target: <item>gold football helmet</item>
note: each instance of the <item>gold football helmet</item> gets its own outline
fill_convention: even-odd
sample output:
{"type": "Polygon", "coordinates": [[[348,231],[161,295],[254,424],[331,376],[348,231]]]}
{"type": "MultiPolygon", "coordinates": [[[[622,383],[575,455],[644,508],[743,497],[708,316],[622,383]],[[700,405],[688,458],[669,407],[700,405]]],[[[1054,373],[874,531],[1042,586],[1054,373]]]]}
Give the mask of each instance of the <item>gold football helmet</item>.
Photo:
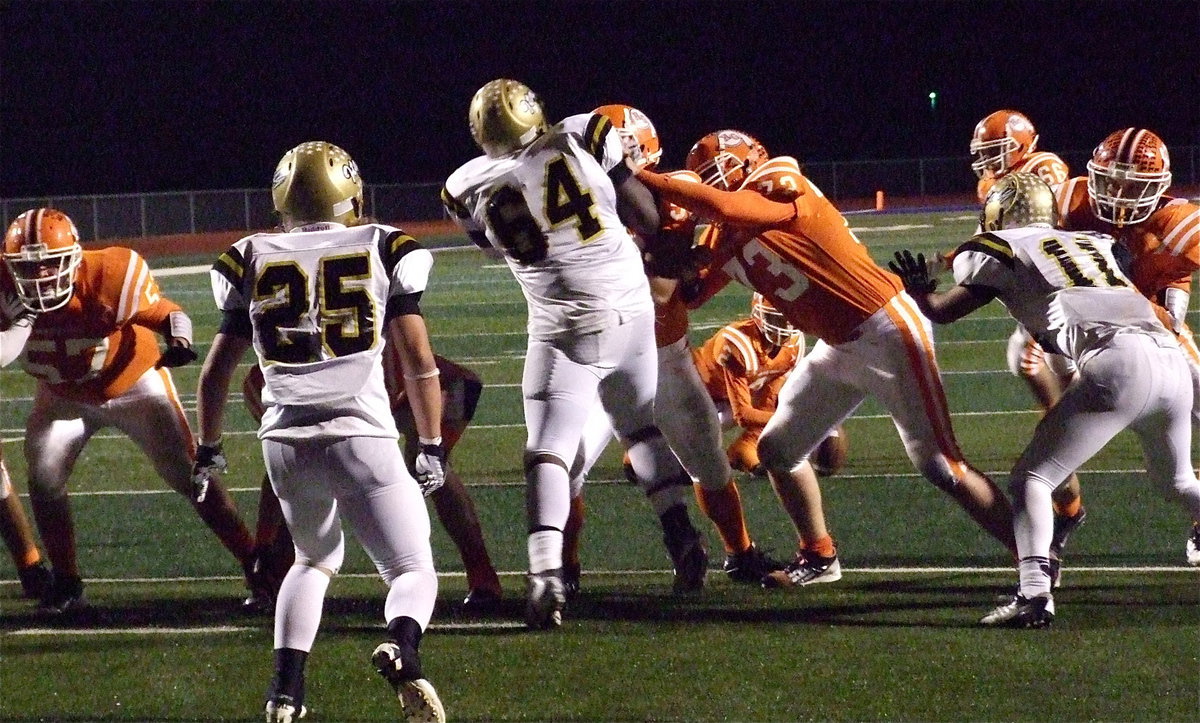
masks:
{"type": "Polygon", "coordinates": [[[490,157],[499,157],[513,152],[527,145],[548,129],[548,125],[542,102],[530,88],[516,80],[501,78],[490,81],[478,90],[472,99],[469,110],[469,124],[472,136],[477,145],[490,157]]]}
{"type": "Polygon", "coordinates": [[[1015,172],[1007,175],[996,182],[985,199],[979,225],[983,231],[995,231],[1026,226],[1036,223],[1054,225],[1056,218],[1055,196],[1048,184],[1035,174],[1026,172],[1015,172]]]}
{"type": "Polygon", "coordinates": [[[9,227],[4,240],[3,259],[16,284],[18,298],[26,308],[36,312],[50,311],[66,306],[73,294],[74,274],[82,259],[82,248],[79,243],[79,234],[72,220],[59,210],[47,208],[25,210],[9,227]]]}
{"type": "Polygon", "coordinates": [[[287,229],[313,222],[337,222],[348,226],[356,223],[362,217],[364,204],[363,183],[356,163],[343,149],[325,141],[311,141],[300,144],[285,153],[275,170],[272,182],[272,197],[275,210],[280,214],[282,226],[287,229]]]}

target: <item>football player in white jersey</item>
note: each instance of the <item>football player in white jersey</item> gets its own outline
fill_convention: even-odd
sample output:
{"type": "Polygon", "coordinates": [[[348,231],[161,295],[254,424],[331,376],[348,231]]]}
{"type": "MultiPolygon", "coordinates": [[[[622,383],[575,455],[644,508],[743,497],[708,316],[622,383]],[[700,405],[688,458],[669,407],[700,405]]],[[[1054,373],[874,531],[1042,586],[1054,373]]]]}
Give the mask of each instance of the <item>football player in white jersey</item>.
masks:
{"type": "Polygon", "coordinates": [[[1131,429],[1141,440],[1148,476],[1163,492],[1177,495],[1193,519],[1200,522],[1200,485],[1190,464],[1192,389],[1187,362],[1173,334],[1162,325],[1151,306],[1120,269],[1113,254],[1112,236],[1055,230],[1055,202],[1050,186],[1032,173],[1010,173],[989,191],[982,213],[981,232],[958,248],[954,260],[956,286],[938,295],[922,258],[914,259],[909,251],[897,252],[894,266],[924,313],[937,324],[953,321],[997,299],[1043,346],[1074,361],[1079,372],[1056,405],[1049,409],[1011,472],[1010,491],[1014,498],[1014,530],[1018,548],[1020,588],[1012,600],[983,616],[982,625],[1043,628],[1053,621],[1055,610],[1051,592],[1050,549],[1053,532],[1052,491],[1123,429],[1131,429]]]}
{"type": "Polygon", "coordinates": [[[589,113],[572,116],[550,127],[540,100],[524,83],[499,78],[484,85],[473,97],[469,111],[471,135],[485,153],[463,165],[447,179],[441,197],[449,212],[480,247],[502,253],[526,298],[528,309],[528,346],[522,385],[527,433],[524,464],[527,489],[529,575],[527,579],[526,623],[536,629],[560,625],[565,598],[562,576],[562,542],[570,504],[569,471],[579,449],[581,431],[597,394],[609,415],[648,497],[663,526],[665,542],[675,566],[675,591],[683,592],[703,587],[708,554],[687,513],[686,498],[692,484],[655,424],[653,414],[657,370],[653,306],[641,254],[627,227],[640,234],[655,234],[660,224],[654,199],[625,162],[622,142],[607,116],[589,113]]]}
{"type": "Polygon", "coordinates": [[[304,667],[318,630],[326,589],[345,557],[341,518],[351,527],[389,588],[384,605],[388,639],[374,650],[371,660],[399,697],[407,720],[442,721],[445,714],[435,689],[423,676],[418,647],[433,610],[438,586],[430,543],[430,524],[423,496],[442,484],[444,454],[440,436],[441,398],[434,358],[418,303],[432,267],[432,255],[400,229],[364,221],[363,186],[356,164],[344,150],[325,142],[307,142],[287,151],[275,169],[271,194],[284,232],[255,234],[242,239],[218,258],[211,273],[214,298],[224,317],[200,375],[197,398],[200,442],[194,473],[195,485],[203,487],[210,472],[225,465],[220,443],[227,393],[235,367],[252,345],[265,378],[264,411],[259,431],[265,464],[295,546],[295,562],[283,580],[276,603],[274,645],[275,668],[266,703],[267,721],[294,721],[304,714],[304,667]],[[408,473],[399,448],[381,361],[386,336],[399,352],[404,386],[414,413],[421,449],[415,464],[416,480],[408,473]]]}

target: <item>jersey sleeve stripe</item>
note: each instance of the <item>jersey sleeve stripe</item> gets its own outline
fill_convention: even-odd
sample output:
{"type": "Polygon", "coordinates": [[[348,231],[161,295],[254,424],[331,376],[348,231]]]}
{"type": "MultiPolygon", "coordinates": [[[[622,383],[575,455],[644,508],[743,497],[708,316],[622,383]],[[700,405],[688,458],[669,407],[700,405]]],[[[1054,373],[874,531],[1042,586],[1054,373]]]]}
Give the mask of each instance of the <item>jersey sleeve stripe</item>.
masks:
{"type": "Polygon", "coordinates": [[[1013,268],[1015,263],[1012,249],[1006,241],[990,233],[983,233],[975,236],[962,244],[955,253],[970,252],[979,252],[991,257],[1002,263],[1009,268],[1013,268]]]}
{"type": "Polygon", "coordinates": [[[926,414],[934,433],[939,449],[952,467],[955,477],[960,479],[966,470],[965,461],[953,432],[949,411],[934,352],[932,339],[928,335],[920,315],[910,297],[903,293],[896,296],[883,308],[901,333],[926,414]]]}
{"type": "Polygon", "coordinates": [[[1163,246],[1169,249],[1173,255],[1183,255],[1185,251],[1200,239],[1200,206],[1191,213],[1182,219],[1163,240],[1163,246]]]}
{"type": "Polygon", "coordinates": [[[725,327],[724,333],[731,346],[740,354],[742,366],[748,376],[758,373],[758,357],[754,350],[753,344],[749,337],[739,330],[732,327],[725,327]]]}
{"type": "Polygon", "coordinates": [[[212,269],[226,279],[232,287],[239,290],[243,289],[244,265],[244,259],[241,252],[235,248],[231,248],[219,256],[212,269]]]}
{"type": "Polygon", "coordinates": [[[387,272],[390,276],[403,257],[412,252],[422,248],[421,244],[410,235],[401,231],[395,231],[384,237],[381,244],[381,255],[387,272]]]}
{"type": "Polygon", "coordinates": [[[1075,190],[1084,179],[1081,177],[1075,177],[1066,181],[1063,185],[1058,188],[1058,215],[1059,219],[1065,219],[1069,215],[1071,207],[1071,202],[1075,194],[1075,190]]]}
{"type": "Polygon", "coordinates": [[[593,113],[586,127],[585,134],[586,150],[599,162],[603,162],[605,147],[605,140],[608,133],[612,128],[611,120],[605,116],[593,113]]]}
{"type": "Polygon", "coordinates": [[[469,218],[470,214],[465,204],[464,204],[452,195],[446,187],[443,187],[440,192],[441,202],[450,214],[458,218],[464,219],[469,218]]]}
{"type": "Polygon", "coordinates": [[[142,258],[136,254],[132,254],[128,264],[120,295],[116,315],[116,321],[123,324],[137,308],[137,301],[143,290],[147,281],[149,274],[148,266],[142,258]]]}

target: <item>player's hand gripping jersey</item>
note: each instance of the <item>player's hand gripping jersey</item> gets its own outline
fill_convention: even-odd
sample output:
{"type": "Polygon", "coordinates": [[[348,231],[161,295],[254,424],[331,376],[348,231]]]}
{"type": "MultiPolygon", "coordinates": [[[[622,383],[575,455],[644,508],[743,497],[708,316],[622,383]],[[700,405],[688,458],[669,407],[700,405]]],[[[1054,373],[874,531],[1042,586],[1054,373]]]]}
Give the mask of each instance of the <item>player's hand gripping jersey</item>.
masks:
{"type": "Polygon", "coordinates": [[[182,310],[176,303],[163,297],[145,261],[135,252],[126,248],[113,247],[84,252],[74,279],[74,294],[65,306],[39,314],[21,358],[22,365],[29,374],[49,384],[54,393],[62,397],[95,404],[115,398],[130,388],[160,357],[158,336],[166,327],[168,315],[182,310]]]}
{"type": "Polygon", "coordinates": [[[266,408],[259,434],[261,438],[282,439],[357,436],[398,437],[379,357],[384,351],[384,320],[413,307],[426,286],[433,256],[399,229],[377,224],[346,227],[326,223],[324,228],[302,227],[304,232],[255,234],[239,241],[219,258],[212,271],[213,293],[220,310],[238,313],[253,329],[253,344],[265,377],[263,400],[266,408]],[[314,298],[321,300],[317,306],[308,304],[314,298]]]}
{"type": "Polygon", "coordinates": [[[652,310],[640,251],[617,215],[613,175],[626,177],[621,140],[607,117],[594,114],[569,116],[519,151],[495,158],[484,155],[467,162],[448,178],[442,193],[443,204],[477,243],[502,251],[527,300],[529,313],[528,332],[535,339],[550,339],[566,333],[587,333],[652,310]]]}

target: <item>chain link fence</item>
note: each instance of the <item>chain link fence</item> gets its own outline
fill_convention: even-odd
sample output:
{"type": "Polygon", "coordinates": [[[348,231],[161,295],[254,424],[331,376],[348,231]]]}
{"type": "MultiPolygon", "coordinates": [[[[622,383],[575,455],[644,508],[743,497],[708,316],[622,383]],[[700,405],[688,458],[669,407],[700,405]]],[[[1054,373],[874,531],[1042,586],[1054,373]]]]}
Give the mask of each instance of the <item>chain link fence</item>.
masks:
{"type": "MultiPolygon", "coordinates": [[[[84,241],[196,233],[267,229],[276,224],[269,189],[218,190],[78,196],[51,196],[0,200],[0,212],[5,227],[25,209],[46,206],[61,209],[75,221],[84,241]]],[[[972,195],[976,180],[965,157],[932,158],[859,161],[814,162],[803,164],[805,173],[833,200],[872,198],[881,189],[890,198],[972,195]]],[[[366,188],[368,213],[384,222],[429,221],[443,218],[438,183],[370,185],[366,188]]],[[[1172,148],[1174,187],[1193,188],[1200,186],[1200,145],[1172,148]]],[[[1076,175],[1084,173],[1090,151],[1059,153],[1076,175]]]]}

